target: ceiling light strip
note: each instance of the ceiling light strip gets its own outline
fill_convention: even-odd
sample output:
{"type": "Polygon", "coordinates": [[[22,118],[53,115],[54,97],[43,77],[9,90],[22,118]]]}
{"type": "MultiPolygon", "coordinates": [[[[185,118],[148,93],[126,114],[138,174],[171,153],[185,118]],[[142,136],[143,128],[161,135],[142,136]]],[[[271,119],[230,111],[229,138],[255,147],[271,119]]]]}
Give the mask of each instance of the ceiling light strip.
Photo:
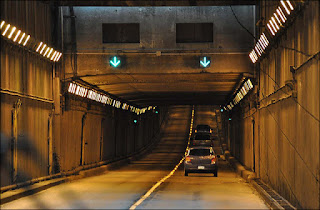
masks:
{"type": "MultiPolygon", "coordinates": [[[[119,109],[128,110],[137,114],[137,115],[145,113],[148,110],[153,110],[157,107],[148,106],[150,107],[139,108],[121,101],[112,98],[103,93],[99,93],[99,92],[93,89],[89,89],[78,84],[73,82],[70,82],[68,87],[68,91],[71,95],[72,94],[98,102],[104,104],[112,106],[119,109]]],[[[59,54],[60,58],[61,54],[59,54]]]]}
{"type": "MultiPolygon", "coordinates": [[[[290,0],[280,0],[279,6],[278,6],[273,14],[270,18],[266,23],[268,33],[267,33],[269,37],[276,36],[277,32],[278,32],[283,28],[286,21],[287,21],[287,16],[284,14],[290,15],[297,3],[293,3],[292,4],[290,0]],[[285,10],[285,13],[282,11],[285,10]]],[[[270,43],[265,33],[262,33],[256,43],[254,47],[253,51],[257,52],[255,57],[254,52],[250,52],[249,58],[250,57],[252,62],[255,63],[262,55],[266,50],[270,43]]]]}
{"type": "Polygon", "coordinates": [[[245,81],[231,102],[224,106],[225,110],[232,110],[232,108],[240,102],[249,92],[254,87],[250,79],[247,79],[247,81],[245,81]]]}
{"type": "Polygon", "coordinates": [[[33,50],[41,55],[46,58],[49,59],[54,62],[58,62],[60,59],[62,55],[63,54],[59,52],[48,46],[42,42],[37,43],[37,41],[31,38],[31,36],[20,30],[3,20],[2,20],[0,24],[1,35],[5,38],[14,42],[14,43],[17,42],[18,44],[33,50]]]}

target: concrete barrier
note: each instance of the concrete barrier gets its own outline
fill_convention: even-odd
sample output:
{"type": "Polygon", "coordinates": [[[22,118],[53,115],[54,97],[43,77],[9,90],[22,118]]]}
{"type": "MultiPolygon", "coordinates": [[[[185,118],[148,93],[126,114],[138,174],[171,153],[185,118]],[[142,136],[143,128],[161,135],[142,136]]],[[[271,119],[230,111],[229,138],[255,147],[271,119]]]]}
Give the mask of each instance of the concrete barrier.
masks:
{"type": "Polygon", "coordinates": [[[261,181],[260,179],[256,178],[256,174],[250,170],[246,169],[236,158],[232,157],[229,151],[225,149],[225,158],[236,171],[236,173],[240,175],[246,182],[251,184],[256,190],[260,195],[267,205],[272,209],[297,209],[270,187],[261,181]],[[275,199],[271,196],[272,195],[274,195],[278,200],[275,199]],[[270,196],[268,192],[272,192],[270,196]]]}
{"type": "Polygon", "coordinates": [[[250,182],[250,180],[256,178],[256,174],[253,172],[245,168],[236,158],[232,157],[229,151],[228,150],[224,150],[224,152],[225,158],[236,171],[236,173],[240,175],[246,182],[250,182]]]}

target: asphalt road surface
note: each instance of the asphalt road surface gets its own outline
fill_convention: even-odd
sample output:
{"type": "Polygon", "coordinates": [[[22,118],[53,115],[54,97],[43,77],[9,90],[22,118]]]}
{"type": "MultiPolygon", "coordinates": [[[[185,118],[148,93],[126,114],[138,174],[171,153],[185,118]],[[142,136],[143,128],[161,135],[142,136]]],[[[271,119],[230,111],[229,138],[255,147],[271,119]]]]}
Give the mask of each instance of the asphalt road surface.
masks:
{"type": "MultiPolygon", "coordinates": [[[[108,171],[101,175],[78,180],[53,187],[33,195],[25,197],[3,205],[1,205],[1,209],[104,209],[128,209],[156,184],[157,182],[170,173],[180,160],[185,151],[189,130],[192,107],[177,106],[170,109],[170,113],[169,120],[164,130],[162,139],[152,153],[139,160],[115,170],[108,171]]],[[[183,167],[183,163],[171,177],[167,179],[148,196],[142,203],[137,206],[137,209],[212,209],[216,208],[221,209],[231,208],[234,209],[266,209],[268,208],[261,199],[256,191],[241,178],[237,176],[227,161],[220,160],[218,177],[213,177],[213,174],[191,174],[187,177],[184,176],[183,167]]],[[[194,124],[206,123],[216,127],[215,114],[211,107],[196,107],[195,118],[194,124]]]]}

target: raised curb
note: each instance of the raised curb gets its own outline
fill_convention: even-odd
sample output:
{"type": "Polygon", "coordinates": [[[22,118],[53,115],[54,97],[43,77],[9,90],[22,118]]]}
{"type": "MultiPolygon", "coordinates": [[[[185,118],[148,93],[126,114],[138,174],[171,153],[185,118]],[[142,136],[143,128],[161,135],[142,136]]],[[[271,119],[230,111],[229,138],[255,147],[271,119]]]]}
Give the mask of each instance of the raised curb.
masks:
{"type": "Polygon", "coordinates": [[[79,171],[78,174],[73,174],[71,175],[58,178],[54,178],[49,180],[43,181],[33,184],[25,186],[22,188],[11,190],[1,193],[0,205],[7,203],[20,198],[34,194],[52,187],[62,183],[73,181],[84,178],[89,177],[90,177],[102,174],[107,171],[112,170],[125,165],[129,163],[130,162],[130,158],[126,158],[109,164],[108,165],[104,165],[97,167],[79,171]]]}
{"type": "Polygon", "coordinates": [[[255,178],[256,178],[256,174],[253,172],[248,170],[240,163],[235,158],[231,156],[230,152],[227,150],[225,150],[225,154],[224,152],[225,158],[231,165],[236,171],[246,182],[251,182],[249,181],[255,178]]]}
{"type": "Polygon", "coordinates": [[[0,206],[1,205],[7,203],[25,196],[31,195],[57,185],[69,181],[69,179],[68,177],[65,177],[61,178],[57,178],[50,180],[45,181],[37,183],[34,184],[26,187],[8,191],[1,194],[0,206]]]}
{"type": "MultiPolygon", "coordinates": [[[[232,157],[229,151],[225,149],[225,158],[231,165],[236,171],[236,173],[240,175],[244,180],[252,185],[260,195],[267,205],[272,209],[285,209],[279,202],[272,198],[272,196],[262,187],[257,183],[257,181],[261,182],[263,185],[267,186],[261,180],[256,178],[256,174],[253,172],[245,168],[236,158],[232,157]]],[[[275,191],[272,188],[268,187],[272,192],[273,193],[280,197],[282,201],[284,206],[288,207],[290,209],[297,209],[293,206],[286,200],[275,191]]]]}
{"type": "Polygon", "coordinates": [[[257,191],[261,196],[262,198],[268,205],[271,209],[285,209],[276,201],[261,187],[253,180],[249,183],[257,190],[257,191]]]}

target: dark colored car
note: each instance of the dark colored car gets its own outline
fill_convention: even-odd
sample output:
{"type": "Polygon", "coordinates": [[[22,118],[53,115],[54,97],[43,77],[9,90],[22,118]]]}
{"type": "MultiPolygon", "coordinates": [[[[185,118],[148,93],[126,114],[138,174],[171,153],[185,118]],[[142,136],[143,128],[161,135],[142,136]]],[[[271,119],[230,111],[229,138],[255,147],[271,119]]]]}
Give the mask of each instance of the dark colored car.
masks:
{"type": "Polygon", "coordinates": [[[218,174],[218,158],[221,156],[215,154],[212,148],[213,147],[196,147],[194,148],[190,148],[185,158],[184,165],[185,176],[188,176],[189,173],[213,173],[216,178],[218,174]]]}
{"type": "Polygon", "coordinates": [[[203,124],[199,124],[195,129],[194,133],[197,134],[199,133],[210,134],[212,133],[212,130],[210,126],[208,125],[203,124]]]}
{"type": "Polygon", "coordinates": [[[211,138],[211,135],[209,134],[203,134],[198,133],[198,135],[197,133],[191,141],[190,144],[192,146],[213,146],[213,142],[211,138]]]}

